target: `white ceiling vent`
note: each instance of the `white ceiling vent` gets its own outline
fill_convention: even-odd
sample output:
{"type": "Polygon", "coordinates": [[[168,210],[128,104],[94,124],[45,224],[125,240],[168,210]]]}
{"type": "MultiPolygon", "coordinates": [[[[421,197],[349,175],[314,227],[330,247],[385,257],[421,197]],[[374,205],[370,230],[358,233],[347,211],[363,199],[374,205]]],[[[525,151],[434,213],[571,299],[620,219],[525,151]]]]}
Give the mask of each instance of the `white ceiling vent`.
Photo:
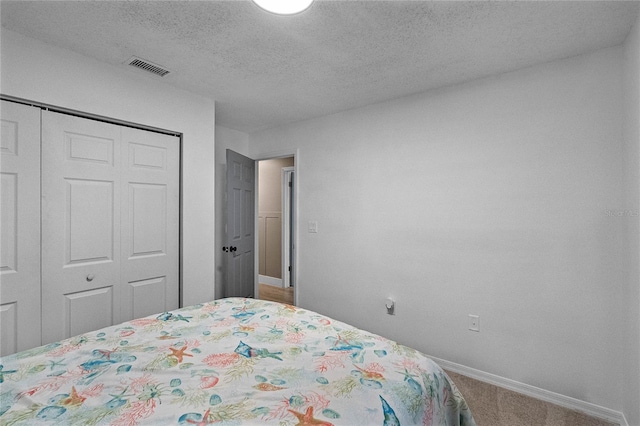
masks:
{"type": "Polygon", "coordinates": [[[125,63],[138,68],[157,75],[162,77],[168,74],[170,71],[159,65],[143,59],[133,56],[125,63]]]}

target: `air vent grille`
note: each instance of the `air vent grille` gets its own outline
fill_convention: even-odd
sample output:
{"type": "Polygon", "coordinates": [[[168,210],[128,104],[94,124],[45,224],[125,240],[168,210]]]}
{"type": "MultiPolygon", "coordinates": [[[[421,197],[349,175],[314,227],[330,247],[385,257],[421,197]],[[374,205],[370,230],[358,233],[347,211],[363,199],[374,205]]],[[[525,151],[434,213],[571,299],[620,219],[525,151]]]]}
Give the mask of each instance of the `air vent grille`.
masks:
{"type": "Polygon", "coordinates": [[[127,62],[127,64],[138,68],[157,75],[163,77],[169,73],[170,71],[166,69],[161,66],[137,57],[131,57],[127,62]]]}

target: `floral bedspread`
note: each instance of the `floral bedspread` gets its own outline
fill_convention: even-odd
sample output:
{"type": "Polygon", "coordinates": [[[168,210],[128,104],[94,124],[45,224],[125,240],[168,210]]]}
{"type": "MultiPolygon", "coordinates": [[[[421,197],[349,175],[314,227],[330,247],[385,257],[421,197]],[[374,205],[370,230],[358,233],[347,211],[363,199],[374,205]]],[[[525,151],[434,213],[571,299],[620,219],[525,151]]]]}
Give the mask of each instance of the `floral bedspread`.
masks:
{"type": "Polygon", "coordinates": [[[276,424],[281,425],[474,425],[473,418],[464,400],[450,379],[434,362],[415,350],[311,311],[272,302],[238,298],[228,298],[135,320],[9,356],[0,359],[0,424],[101,425],[208,425],[276,424]]]}

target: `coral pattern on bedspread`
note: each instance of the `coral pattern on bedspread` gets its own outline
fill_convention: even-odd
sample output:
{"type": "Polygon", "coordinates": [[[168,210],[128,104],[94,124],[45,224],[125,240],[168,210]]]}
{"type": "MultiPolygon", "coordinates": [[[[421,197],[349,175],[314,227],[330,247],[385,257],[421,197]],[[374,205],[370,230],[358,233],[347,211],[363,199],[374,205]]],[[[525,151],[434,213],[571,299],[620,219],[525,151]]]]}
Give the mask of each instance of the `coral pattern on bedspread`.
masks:
{"type": "Polygon", "coordinates": [[[418,351],[311,311],[279,303],[239,298],[228,298],[135,320],[2,358],[0,368],[0,424],[100,425],[231,425],[252,424],[307,425],[475,425],[465,401],[442,369],[418,351]]]}

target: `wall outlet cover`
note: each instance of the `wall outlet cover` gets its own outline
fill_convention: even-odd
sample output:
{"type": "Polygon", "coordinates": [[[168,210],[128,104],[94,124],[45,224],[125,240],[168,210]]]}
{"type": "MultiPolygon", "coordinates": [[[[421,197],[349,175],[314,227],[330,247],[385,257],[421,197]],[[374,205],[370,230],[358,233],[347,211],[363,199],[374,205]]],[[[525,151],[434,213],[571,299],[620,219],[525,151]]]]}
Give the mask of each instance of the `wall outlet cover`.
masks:
{"type": "Polygon", "coordinates": [[[480,316],[476,315],[469,314],[469,330],[477,332],[479,332],[479,317],[480,316]]]}

